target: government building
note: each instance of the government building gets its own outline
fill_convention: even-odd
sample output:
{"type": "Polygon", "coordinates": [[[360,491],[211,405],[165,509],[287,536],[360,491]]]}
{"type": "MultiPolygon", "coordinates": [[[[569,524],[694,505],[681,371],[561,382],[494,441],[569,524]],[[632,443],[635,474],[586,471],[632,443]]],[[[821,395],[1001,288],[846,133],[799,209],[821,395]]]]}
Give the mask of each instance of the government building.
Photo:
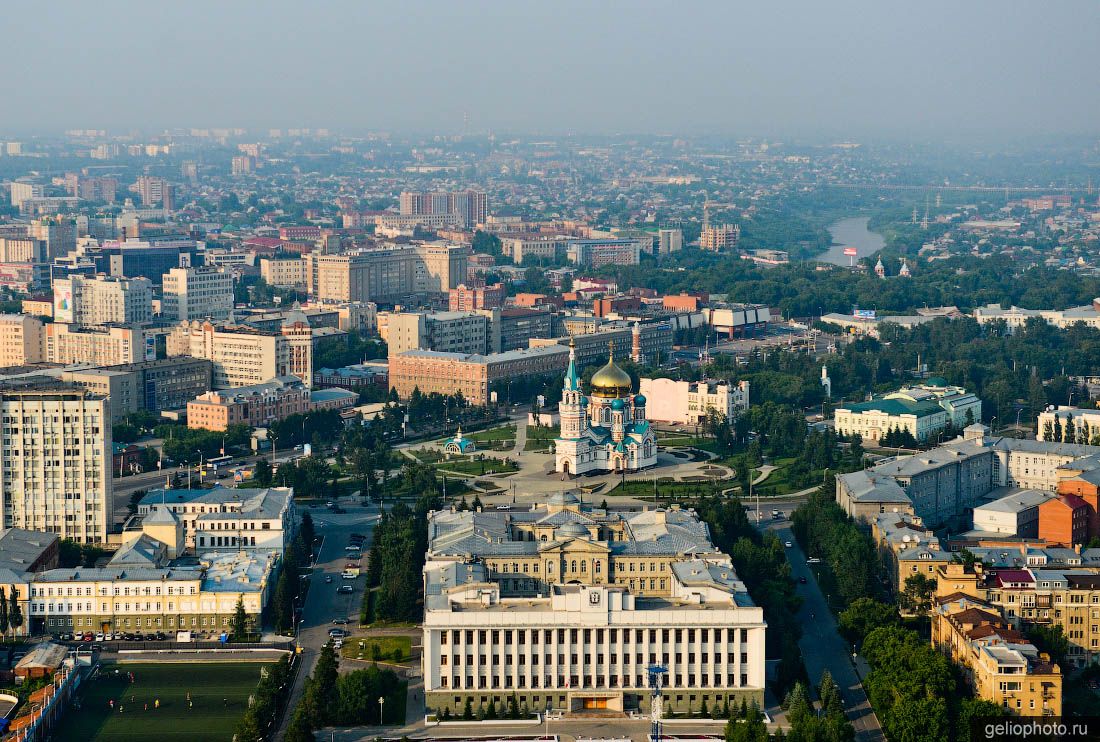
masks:
{"type": "Polygon", "coordinates": [[[754,605],[728,558],[712,544],[708,528],[693,511],[675,508],[618,513],[585,505],[573,494],[563,492],[528,510],[478,512],[449,510],[430,513],[424,583],[423,665],[426,706],[439,713],[461,714],[468,699],[474,709],[507,703],[511,698],[535,711],[551,707],[567,712],[624,713],[649,709],[648,667],[656,663],[666,667],[665,710],[680,713],[747,701],[763,705],[766,626],[761,608],[754,605]]]}
{"type": "Polygon", "coordinates": [[[559,406],[560,422],[560,436],[555,441],[555,471],[566,475],[617,472],[635,472],[657,464],[657,447],[654,433],[646,417],[646,397],[641,394],[632,394],[631,377],[614,363],[613,351],[607,363],[592,376],[591,397],[583,396],[577,370],[575,346],[571,341],[569,365],[565,376],[562,399],[559,406]]]}

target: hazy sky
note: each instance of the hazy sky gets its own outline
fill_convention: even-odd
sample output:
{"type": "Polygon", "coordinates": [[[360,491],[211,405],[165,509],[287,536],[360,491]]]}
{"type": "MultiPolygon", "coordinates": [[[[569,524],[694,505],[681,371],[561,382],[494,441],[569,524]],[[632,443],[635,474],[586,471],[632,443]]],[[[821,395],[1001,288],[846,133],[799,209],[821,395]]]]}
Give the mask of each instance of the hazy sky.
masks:
{"type": "Polygon", "coordinates": [[[615,133],[891,135],[1094,133],[1100,128],[1100,4],[1094,0],[1027,2],[1007,0],[872,0],[655,2],[457,1],[193,0],[154,1],[61,0],[51,3],[9,3],[2,10],[5,71],[0,77],[0,132],[81,127],[154,130],[172,126],[316,127],[458,132],[467,113],[472,130],[615,133]]]}

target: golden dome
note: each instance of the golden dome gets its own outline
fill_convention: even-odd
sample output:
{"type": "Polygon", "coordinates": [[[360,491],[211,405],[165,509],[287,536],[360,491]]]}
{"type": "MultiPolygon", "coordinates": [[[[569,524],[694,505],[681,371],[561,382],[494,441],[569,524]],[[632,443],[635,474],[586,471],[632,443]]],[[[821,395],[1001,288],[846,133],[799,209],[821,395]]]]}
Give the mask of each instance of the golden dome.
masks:
{"type": "Polygon", "coordinates": [[[614,363],[613,354],[610,354],[608,363],[596,372],[592,377],[591,384],[593,395],[606,398],[616,398],[628,396],[631,392],[632,382],[629,375],[614,363]]]}

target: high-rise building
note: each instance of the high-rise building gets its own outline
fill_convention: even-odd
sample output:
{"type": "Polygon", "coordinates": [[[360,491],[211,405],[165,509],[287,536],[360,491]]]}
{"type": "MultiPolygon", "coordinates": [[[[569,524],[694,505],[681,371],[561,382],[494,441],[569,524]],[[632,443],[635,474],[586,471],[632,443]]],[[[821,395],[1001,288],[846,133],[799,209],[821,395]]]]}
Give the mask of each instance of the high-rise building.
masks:
{"type": "Polygon", "coordinates": [[[83,327],[148,323],[152,320],[152,284],[147,278],[120,278],[98,275],[93,278],[78,276],[55,280],[53,284],[54,296],[53,318],[56,322],[73,323],[83,327]]]}
{"type": "Polygon", "coordinates": [[[705,250],[718,251],[732,250],[738,245],[740,234],[740,227],[736,225],[721,225],[717,226],[707,226],[702,229],[699,240],[700,248],[705,250]]]}
{"type": "Polygon", "coordinates": [[[164,178],[143,175],[138,177],[135,188],[145,207],[157,206],[170,211],[175,209],[174,192],[174,186],[164,178]]]}
{"type": "Polygon", "coordinates": [[[44,186],[40,184],[21,182],[17,181],[10,184],[10,201],[12,206],[21,209],[24,201],[37,198],[43,198],[45,195],[44,186]]]}
{"type": "Polygon", "coordinates": [[[481,191],[467,190],[455,192],[401,192],[398,206],[402,215],[453,214],[459,216],[463,226],[470,227],[486,221],[487,211],[487,194],[481,191]]]}
{"type": "Polygon", "coordinates": [[[661,229],[658,233],[658,254],[665,255],[682,250],[683,245],[683,235],[681,229],[661,229]]]}
{"type": "Polygon", "coordinates": [[[0,263],[44,264],[48,262],[46,242],[30,236],[12,236],[10,237],[0,237],[0,263]]]}
{"type": "Polygon", "coordinates": [[[33,221],[28,228],[28,235],[46,242],[46,253],[49,260],[66,256],[76,249],[77,229],[76,220],[59,216],[41,217],[33,221]]]}
{"type": "Polygon", "coordinates": [[[163,277],[162,314],[167,320],[186,321],[197,319],[228,319],[234,305],[232,273],[224,269],[208,267],[181,267],[170,270],[163,277]]]}
{"type": "Polygon", "coordinates": [[[0,417],[5,445],[0,450],[0,525],[49,532],[83,543],[104,543],[113,524],[112,451],[110,415],[106,398],[80,389],[59,388],[55,390],[0,390],[0,417]]]}
{"type": "Polygon", "coordinates": [[[233,157],[231,163],[231,174],[235,176],[240,175],[249,174],[253,172],[255,163],[254,157],[245,155],[233,157]]]}

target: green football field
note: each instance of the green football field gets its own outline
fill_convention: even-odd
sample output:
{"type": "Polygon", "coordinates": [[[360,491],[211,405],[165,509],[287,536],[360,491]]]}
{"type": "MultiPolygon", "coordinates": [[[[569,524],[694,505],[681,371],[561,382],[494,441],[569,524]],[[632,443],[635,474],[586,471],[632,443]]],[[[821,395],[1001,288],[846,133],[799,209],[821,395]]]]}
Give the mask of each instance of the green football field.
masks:
{"type": "Polygon", "coordinates": [[[246,709],[249,697],[259,682],[262,663],[129,663],[103,666],[99,677],[85,681],[79,693],[80,709],[70,707],[52,738],[56,740],[83,740],[101,742],[148,740],[206,740],[224,742],[232,739],[234,728],[246,709]],[[132,684],[126,675],[134,672],[135,679],[132,684]],[[114,699],[113,711],[108,703],[114,699]],[[192,706],[187,703],[189,692],[192,706]],[[154,707],[159,697],[160,707],[154,707]]]}

